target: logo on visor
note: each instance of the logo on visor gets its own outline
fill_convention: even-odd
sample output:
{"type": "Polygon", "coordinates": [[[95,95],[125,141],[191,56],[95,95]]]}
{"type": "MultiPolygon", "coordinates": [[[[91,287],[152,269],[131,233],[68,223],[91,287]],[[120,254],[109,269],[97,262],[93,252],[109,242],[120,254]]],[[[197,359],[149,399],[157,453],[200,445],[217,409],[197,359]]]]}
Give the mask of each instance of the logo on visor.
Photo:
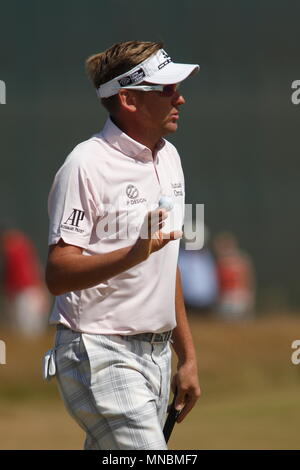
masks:
{"type": "Polygon", "coordinates": [[[167,51],[161,50],[161,53],[164,59],[167,59],[162,62],[162,63],[158,65],[158,68],[159,70],[166,66],[168,63],[172,62],[172,60],[168,54],[165,52],[167,51]]]}
{"type": "Polygon", "coordinates": [[[169,58],[166,60],[158,66],[158,68],[159,70],[166,66],[168,63],[172,62],[171,58],[169,58]]]}
{"type": "Polygon", "coordinates": [[[118,81],[121,87],[130,85],[140,81],[144,78],[146,74],[142,68],[139,69],[131,74],[124,77],[123,77],[119,80],[118,81]]]}
{"type": "Polygon", "coordinates": [[[122,86],[126,86],[130,84],[131,84],[131,80],[130,77],[126,77],[122,78],[120,81],[119,79],[119,84],[122,86]]]}

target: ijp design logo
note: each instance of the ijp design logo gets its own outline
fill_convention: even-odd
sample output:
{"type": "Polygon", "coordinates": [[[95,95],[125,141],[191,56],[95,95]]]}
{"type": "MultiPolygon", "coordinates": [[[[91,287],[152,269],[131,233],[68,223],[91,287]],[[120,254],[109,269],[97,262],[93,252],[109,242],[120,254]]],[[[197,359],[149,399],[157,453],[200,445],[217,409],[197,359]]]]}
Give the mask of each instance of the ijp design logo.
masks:
{"type": "Polygon", "coordinates": [[[6,104],[6,85],[4,81],[2,80],[0,80],[0,104],[6,104]]]}
{"type": "Polygon", "coordinates": [[[132,199],[135,198],[137,198],[139,194],[139,193],[138,189],[133,185],[131,184],[127,186],[126,191],[127,196],[132,199]]]}
{"type": "Polygon", "coordinates": [[[126,194],[129,199],[127,201],[127,205],[132,204],[130,205],[139,204],[147,201],[146,200],[145,198],[138,198],[139,194],[139,190],[132,184],[128,184],[126,188],[126,194]]]}

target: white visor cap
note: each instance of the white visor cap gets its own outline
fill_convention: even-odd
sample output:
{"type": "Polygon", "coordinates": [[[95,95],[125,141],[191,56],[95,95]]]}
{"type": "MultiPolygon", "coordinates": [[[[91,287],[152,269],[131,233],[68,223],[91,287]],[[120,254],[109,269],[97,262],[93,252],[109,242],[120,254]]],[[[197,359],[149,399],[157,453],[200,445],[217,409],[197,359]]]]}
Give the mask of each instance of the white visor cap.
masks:
{"type": "Polygon", "coordinates": [[[168,54],[162,49],[158,51],[143,62],[142,62],[132,69],[102,85],[97,89],[97,93],[100,98],[105,98],[116,95],[121,87],[138,85],[142,82],[148,82],[154,84],[159,84],[163,85],[180,83],[191,75],[196,74],[199,70],[199,65],[195,64],[184,64],[174,63],[168,54]]]}

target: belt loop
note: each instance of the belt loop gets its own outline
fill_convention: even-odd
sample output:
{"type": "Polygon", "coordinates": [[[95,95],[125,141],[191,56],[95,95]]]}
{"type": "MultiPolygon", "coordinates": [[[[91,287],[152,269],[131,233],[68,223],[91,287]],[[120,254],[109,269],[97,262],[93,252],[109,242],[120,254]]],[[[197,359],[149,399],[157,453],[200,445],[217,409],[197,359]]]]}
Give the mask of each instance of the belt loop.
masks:
{"type": "Polygon", "coordinates": [[[156,341],[155,340],[156,333],[153,333],[151,337],[150,343],[152,344],[156,341]]]}
{"type": "Polygon", "coordinates": [[[172,335],[172,330],[170,330],[170,331],[162,333],[153,333],[151,336],[150,342],[151,344],[156,343],[161,343],[169,341],[172,335]]]}

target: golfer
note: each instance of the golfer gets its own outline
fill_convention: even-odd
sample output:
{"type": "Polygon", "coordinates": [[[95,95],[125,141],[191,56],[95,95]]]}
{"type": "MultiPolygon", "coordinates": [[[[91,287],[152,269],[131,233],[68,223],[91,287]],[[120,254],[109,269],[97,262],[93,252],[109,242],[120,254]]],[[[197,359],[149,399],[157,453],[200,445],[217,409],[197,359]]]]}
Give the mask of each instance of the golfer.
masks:
{"type": "Polygon", "coordinates": [[[57,325],[55,345],[48,359],[46,376],[56,375],[60,392],[69,413],[86,432],[85,449],[112,450],[167,449],[162,429],[165,421],[171,382],[173,391],[177,388],[176,408],[182,410],[178,422],[182,421],[194,406],[200,394],[195,351],[185,311],[177,262],[184,212],[184,179],[179,156],[175,147],[163,137],[177,130],[180,108],[185,102],[178,89],[178,84],[199,70],[199,65],[175,64],[159,43],[132,41],[115,44],[106,51],[87,58],[86,69],[109,116],[102,131],[76,146],[57,173],[49,195],[49,252],[46,273],[47,288],[57,297],[49,322],[57,325]],[[171,381],[171,342],[178,359],[177,371],[171,381]]]}

